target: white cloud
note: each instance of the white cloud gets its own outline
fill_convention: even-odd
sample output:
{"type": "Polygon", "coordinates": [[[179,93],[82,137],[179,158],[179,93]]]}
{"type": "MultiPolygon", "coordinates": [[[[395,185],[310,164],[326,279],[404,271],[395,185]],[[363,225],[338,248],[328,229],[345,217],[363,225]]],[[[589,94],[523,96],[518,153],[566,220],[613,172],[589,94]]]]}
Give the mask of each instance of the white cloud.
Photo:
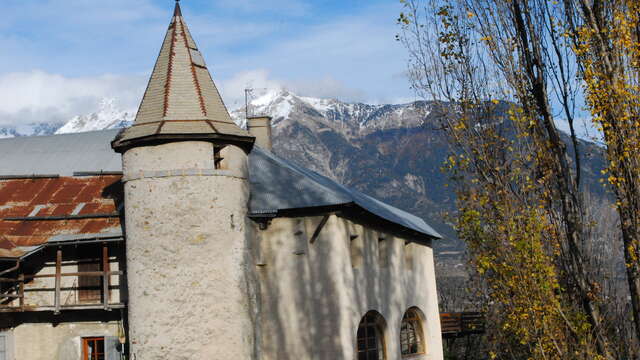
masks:
{"type": "Polygon", "coordinates": [[[95,77],[80,77],[72,78],[40,71],[12,73],[0,75],[0,125],[14,125],[38,122],[65,121],[76,115],[95,111],[100,100],[105,97],[117,98],[120,106],[125,109],[135,109],[140,101],[146,81],[146,76],[129,76],[103,75],[95,77]]]}
{"type": "Polygon", "coordinates": [[[258,95],[268,90],[275,90],[286,89],[298,95],[303,96],[326,98],[335,98],[345,101],[363,101],[366,97],[363,91],[356,89],[349,88],[342,82],[330,77],[326,77],[318,79],[306,79],[288,80],[273,78],[268,70],[264,69],[255,69],[255,70],[240,72],[228,80],[221,82],[221,92],[225,102],[229,109],[235,109],[244,106],[244,93],[245,89],[254,89],[254,95],[258,95]]]}
{"type": "MultiPolygon", "coordinates": [[[[309,11],[310,7],[304,0],[275,0],[271,2],[252,0],[221,0],[228,12],[196,11],[197,7],[184,6],[184,10],[193,33],[204,54],[229,108],[243,106],[245,88],[285,88],[303,96],[337,98],[341,100],[381,103],[403,101],[412,95],[406,79],[398,74],[406,68],[405,51],[393,40],[396,30],[395,17],[399,5],[370,6],[350,15],[334,15],[315,18],[318,21],[284,20],[289,11],[298,12],[309,11]],[[241,11],[257,13],[242,16],[241,11]],[[275,10],[282,11],[282,16],[273,14],[275,10]]],[[[0,25],[0,48],[10,56],[0,57],[0,68],[13,72],[0,76],[0,124],[22,124],[37,121],[64,121],[73,116],[95,111],[101,97],[115,97],[125,110],[137,107],[147,81],[147,75],[125,75],[150,71],[169,19],[168,6],[151,0],[112,0],[105,2],[86,0],[43,0],[36,2],[10,2],[7,21],[0,25]],[[15,28],[21,24],[29,24],[27,33],[2,30],[15,28]],[[99,75],[110,72],[124,75],[99,75]],[[64,22],[59,18],[64,11],[64,22]]]]}
{"type": "MultiPolygon", "coordinates": [[[[111,75],[104,75],[93,77],[67,77],[38,70],[37,71],[0,74],[0,118],[0,126],[17,125],[45,122],[64,122],[77,115],[90,113],[97,110],[101,99],[106,98],[116,98],[118,108],[129,111],[135,111],[143,95],[148,75],[129,76],[111,75]]],[[[228,80],[218,82],[224,101],[231,110],[242,107],[244,103],[244,90],[248,88],[255,89],[257,94],[269,90],[287,89],[301,96],[327,97],[350,101],[364,99],[364,92],[346,87],[342,82],[328,77],[317,80],[311,79],[285,80],[273,78],[267,69],[256,69],[238,73],[228,80]]]]}
{"type": "Polygon", "coordinates": [[[147,67],[154,55],[149,56],[149,60],[142,55],[154,53],[161,42],[171,16],[170,3],[163,9],[154,0],[112,0],[106,1],[84,0],[50,0],[24,1],[3,1],[3,20],[0,26],[0,45],[3,55],[0,59],[0,68],[5,72],[31,71],[35,69],[72,76],[95,76],[108,72],[137,72],[142,66],[147,67]]]}
{"type": "Polygon", "coordinates": [[[361,89],[350,88],[345,83],[330,76],[327,75],[317,79],[303,79],[293,80],[289,82],[288,88],[298,95],[322,98],[333,98],[344,101],[351,102],[362,102],[367,100],[367,95],[365,91],[361,89]]]}
{"type": "Polygon", "coordinates": [[[253,43],[261,41],[267,37],[278,29],[278,24],[271,22],[262,22],[251,19],[246,19],[242,22],[236,20],[223,17],[212,18],[211,16],[196,14],[188,17],[186,21],[192,32],[198,45],[205,43],[213,49],[218,49],[223,46],[230,46],[245,43],[253,43]]]}
{"type": "MultiPolygon", "coordinates": [[[[300,27],[298,31],[285,33],[261,43],[249,52],[237,54],[227,53],[220,57],[216,66],[226,78],[232,77],[241,69],[268,69],[271,77],[277,79],[290,89],[311,96],[336,97],[342,100],[387,103],[403,98],[409,97],[413,94],[403,73],[406,68],[406,51],[395,39],[397,29],[394,16],[389,16],[397,11],[397,6],[387,5],[370,8],[358,14],[331,18],[330,22],[300,27]]],[[[206,48],[207,52],[218,51],[207,44],[206,48]]],[[[214,57],[208,62],[216,61],[214,57]]]]}
{"type": "Polygon", "coordinates": [[[127,23],[134,21],[146,20],[160,16],[166,17],[164,11],[150,0],[139,0],[133,1],[127,0],[91,1],[83,0],[42,0],[38,1],[17,1],[12,4],[5,6],[3,10],[12,16],[6,18],[10,22],[19,23],[25,21],[44,21],[48,23],[57,23],[61,25],[75,26],[104,24],[127,23]]]}
{"type": "Polygon", "coordinates": [[[228,80],[223,81],[219,84],[221,93],[226,104],[229,109],[236,109],[244,106],[244,99],[245,89],[254,89],[258,91],[277,89],[281,89],[285,87],[282,82],[270,78],[269,72],[264,69],[255,69],[257,70],[244,71],[237,74],[228,80]]]}
{"type": "Polygon", "coordinates": [[[266,11],[295,16],[301,16],[307,14],[310,9],[310,5],[304,1],[298,0],[273,0],[269,1],[259,0],[220,0],[218,4],[228,8],[236,9],[247,12],[264,12],[266,11]]]}

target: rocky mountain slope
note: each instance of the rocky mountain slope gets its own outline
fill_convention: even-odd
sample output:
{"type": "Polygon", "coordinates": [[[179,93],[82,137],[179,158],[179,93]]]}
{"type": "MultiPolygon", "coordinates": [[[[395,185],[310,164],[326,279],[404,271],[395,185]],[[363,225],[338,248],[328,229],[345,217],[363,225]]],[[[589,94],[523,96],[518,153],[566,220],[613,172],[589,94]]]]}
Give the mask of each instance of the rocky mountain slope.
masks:
{"type": "MultiPolygon", "coordinates": [[[[454,210],[455,196],[452,188],[446,186],[449,177],[440,170],[449,152],[444,133],[434,128],[432,119],[438,112],[434,103],[419,101],[406,104],[382,105],[355,104],[342,102],[334,99],[320,99],[297,96],[289,91],[277,91],[268,93],[251,101],[248,113],[252,115],[269,115],[273,117],[274,148],[278,154],[343,183],[424,218],[446,238],[435,243],[439,266],[445,267],[448,274],[462,274],[462,265],[464,254],[464,245],[456,238],[454,230],[444,214],[454,210]]],[[[583,170],[586,186],[603,196],[603,188],[599,183],[600,171],[604,166],[599,147],[592,143],[581,141],[584,153],[588,154],[583,170]]],[[[240,124],[245,118],[245,109],[238,109],[231,114],[240,124]]]]}
{"type": "Polygon", "coordinates": [[[66,122],[49,122],[35,123],[16,126],[0,126],[0,138],[47,135],[90,131],[107,129],[120,128],[128,126],[132,123],[135,117],[135,110],[124,111],[118,108],[116,99],[110,98],[104,98],[99,102],[97,111],[89,114],[79,115],[74,117],[66,122]]]}
{"type": "Polygon", "coordinates": [[[65,124],[63,123],[54,122],[48,123],[33,123],[16,126],[10,126],[0,127],[0,138],[7,138],[23,136],[28,136],[49,135],[54,133],[65,124]]]}
{"type": "Polygon", "coordinates": [[[120,128],[128,126],[133,122],[135,115],[135,111],[123,111],[116,107],[115,99],[111,98],[105,98],[100,102],[98,111],[90,114],[76,116],[61,127],[55,131],[56,134],[83,132],[107,129],[120,128]]]}
{"type": "MultiPolygon", "coordinates": [[[[269,92],[251,101],[248,113],[252,115],[269,115],[273,117],[274,148],[276,153],[349,186],[357,189],[424,218],[447,238],[435,243],[439,266],[444,266],[448,274],[462,273],[462,266],[464,247],[456,238],[451,225],[446,222],[443,213],[453,210],[455,198],[451,188],[446,186],[447,177],[440,169],[447,155],[447,145],[443,134],[429,125],[433,104],[426,102],[389,105],[376,105],[347,103],[332,99],[321,99],[298,96],[285,90],[269,92]]],[[[0,136],[44,135],[54,133],[78,132],[127,126],[135,116],[134,112],[119,110],[111,98],[101,102],[99,112],[75,117],[65,124],[40,124],[31,126],[24,132],[0,129],[0,136]]],[[[600,169],[604,166],[600,157],[590,158],[586,167],[587,177],[592,184],[597,184],[600,169]]],[[[232,117],[240,124],[244,123],[245,109],[232,110],[232,117]]],[[[598,153],[597,146],[584,142],[588,153],[598,153]]]]}

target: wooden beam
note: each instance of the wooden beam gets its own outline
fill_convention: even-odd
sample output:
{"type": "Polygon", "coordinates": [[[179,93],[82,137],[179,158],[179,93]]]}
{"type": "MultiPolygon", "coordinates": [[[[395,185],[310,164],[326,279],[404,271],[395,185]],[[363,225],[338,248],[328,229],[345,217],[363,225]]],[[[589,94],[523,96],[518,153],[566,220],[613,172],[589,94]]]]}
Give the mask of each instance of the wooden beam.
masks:
{"type": "MultiPolygon", "coordinates": [[[[63,277],[68,277],[72,276],[75,277],[79,276],[94,277],[101,277],[105,274],[101,271],[90,271],[88,272],[81,272],[63,273],[59,274],[63,277]]],[[[57,276],[54,274],[44,274],[42,275],[25,275],[25,279],[45,278],[49,278],[57,276]]],[[[108,271],[108,275],[122,275],[125,273],[122,271],[108,271]]],[[[5,282],[16,282],[16,280],[8,280],[5,282]]],[[[0,279],[0,282],[4,282],[4,280],[0,279]]]]}
{"type": "MultiPolygon", "coordinates": [[[[34,307],[26,306],[23,310],[18,307],[4,306],[0,306],[0,313],[15,312],[22,312],[20,311],[31,312],[54,311],[56,307],[50,306],[32,306],[34,307]]],[[[80,310],[104,310],[102,304],[96,304],[86,305],[79,304],[75,305],[65,305],[61,306],[61,310],[65,311],[80,310]]],[[[110,309],[126,309],[126,304],[120,303],[113,303],[109,305],[110,309]]]]}
{"type": "Polygon", "coordinates": [[[109,260],[108,249],[107,245],[103,245],[102,268],[103,273],[102,277],[103,283],[103,305],[105,310],[110,310],[109,305],[110,296],[109,285],[110,276],[109,273],[109,260]]]}
{"type": "Polygon", "coordinates": [[[56,253],[55,287],[54,302],[54,314],[60,314],[61,298],[60,288],[61,286],[61,271],[62,255],[62,251],[59,247],[56,253]]]}
{"type": "Polygon", "coordinates": [[[0,298],[19,298],[19,295],[17,294],[0,294],[0,298]]]}
{"type": "MultiPolygon", "coordinates": [[[[70,291],[89,290],[97,290],[102,291],[102,285],[101,283],[97,286],[74,286],[67,286],[69,287],[61,286],[61,293],[70,291]]],[[[25,288],[25,293],[41,293],[48,292],[53,293],[56,289],[53,287],[49,288],[43,287],[45,288],[25,288]]],[[[120,289],[118,285],[110,285],[109,287],[111,291],[120,289]]],[[[99,303],[102,304],[102,302],[99,303]]]]}
{"type": "Polygon", "coordinates": [[[309,242],[313,244],[316,241],[320,234],[324,226],[325,226],[329,219],[330,215],[325,215],[317,227],[312,236],[309,242]]]}
{"type": "Polygon", "coordinates": [[[20,294],[19,301],[19,305],[21,309],[24,309],[25,301],[24,297],[25,287],[24,274],[20,274],[19,277],[19,296],[20,294]]]}

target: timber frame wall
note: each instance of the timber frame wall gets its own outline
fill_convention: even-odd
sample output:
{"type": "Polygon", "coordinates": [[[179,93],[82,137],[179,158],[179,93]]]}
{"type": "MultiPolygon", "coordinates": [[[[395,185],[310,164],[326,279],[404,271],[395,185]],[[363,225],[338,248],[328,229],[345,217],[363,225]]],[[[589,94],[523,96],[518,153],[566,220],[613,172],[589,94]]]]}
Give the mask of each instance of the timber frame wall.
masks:
{"type": "Polygon", "coordinates": [[[108,241],[81,241],[70,243],[49,244],[36,253],[19,259],[1,261],[0,265],[13,263],[10,267],[0,271],[0,313],[52,311],[54,315],[58,315],[64,310],[103,310],[124,309],[126,305],[126,284],[125,273],[120,269],[125,269],[124,258],[124,242],[120,239],[108,241]],[[90,302],[80,301],[78,295],[82,290],[100,291],[100,301],[90,302]],[[96,277],[101,279],[99,288],[80,287],[79,277],[90,278],[96,277]],[[99,264],[100,271],[78,271],[78,264],[99,264]]]}

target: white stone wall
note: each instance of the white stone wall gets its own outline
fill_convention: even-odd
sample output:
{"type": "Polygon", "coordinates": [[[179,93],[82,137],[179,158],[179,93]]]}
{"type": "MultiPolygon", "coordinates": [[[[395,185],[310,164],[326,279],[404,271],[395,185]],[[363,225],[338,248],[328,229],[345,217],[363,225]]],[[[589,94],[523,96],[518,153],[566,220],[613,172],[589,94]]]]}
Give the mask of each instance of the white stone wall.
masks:
{"type": "Polygon", "coordinates": [[[103,323],[95,322],[86,322],[84,323],[64,323],[55,326],[51,324],[23,324],[8,332],[10,341],[13,348],[13,357],[9,360],[80,360],[82,357],[82,347],[81,345],[83,337],[97,337],[118,336],[118,322],[103,323]]]}
{"type": "Polygon", "coordinates": [[[383,234],[332,214],[314,243],[309,243],[323,217],[291,218],[278,218],[273,220],[267,230],[256,230],[258,244],[254,247],[254,261],[260,282],[260,307],[259,328],[260,360],[309,359],[355,359],[356,331],[362,317],[370,310],[378,311],[386,321],[385,336],[387,360],[400,359],[399,330],[404,311],[412,307],[418,307],[424,315],[423,327],[427,345],[427,354],[411,358],[437,360],[443,359],[432,247],[413,243],[405,244],[405,239],[383,234]]]}
{"type": "Polygon", "coordinates": [[[212,144],[203,142],[182,142],[129,150],[123,157],[126,205],[127,259],[131,356],[138,359],[202,359],[319,360],[354,359],[356,329],[363,315],[372,310],[379,312],[386,321],[385,336],[387,360],[400,359],[399,332],[402,317],[407,308],[418,307],[424,315],[423,324],[428,353],[412,358],[442,360],[442,349],[432,249],[429,245],[405,244],[405,239],[383,234],[335,215],[331,216],[313,243],[312,237],[323,217],[275,218],[265,231],[247,218],[248,185],[246,175],[246,156],[238,148],[228,147],[224,150],[225,170],[214,170],[212,144]]]}
{"type": "Polygon", "coordinates": [[[205,142],[181,142],[129,150],[123,155],[127,244],[127,265],[129,296],[129,320],[131,357],[139,360],[172,359],[206,360],[251,359],[253,348],[253,326],[251,322],[251,286],[246,277],[248,273],[247,245],[251,228],[247,224],[248,183],[246,177],[246,156],[240,149],[230,146],[225,149],[225,159],[228,164],[227,170],[214,170],[213,144],[205,142]]]}

